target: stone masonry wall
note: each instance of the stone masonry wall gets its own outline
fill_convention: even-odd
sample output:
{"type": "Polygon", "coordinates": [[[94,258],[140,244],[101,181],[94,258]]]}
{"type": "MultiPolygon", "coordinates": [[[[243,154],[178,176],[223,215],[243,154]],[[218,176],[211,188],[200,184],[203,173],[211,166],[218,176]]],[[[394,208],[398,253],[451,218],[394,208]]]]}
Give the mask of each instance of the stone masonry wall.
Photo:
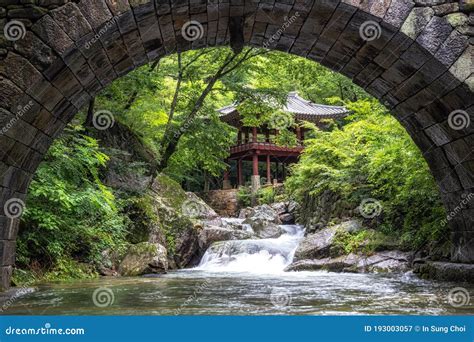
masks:
{"type": "Polygon", "coordinates": [[[383,102],[406,129],[425,157],[437,182],[448,211],[454,261],[474,262],[474,201],[465,201],[474,190],[474,115],[473,34],[474,20],[472,0],[175,0],[0,0],[0,197],[0,287],[7,288],[15,257],[15,240],[20,217],[31,178],[49,146],[76,113],[95,95],[114,80],[132,70],[173,52],[212,46],[230,45],[236,50],[245,45],[281,50],[311,59],[347,76],[383,102]]]}

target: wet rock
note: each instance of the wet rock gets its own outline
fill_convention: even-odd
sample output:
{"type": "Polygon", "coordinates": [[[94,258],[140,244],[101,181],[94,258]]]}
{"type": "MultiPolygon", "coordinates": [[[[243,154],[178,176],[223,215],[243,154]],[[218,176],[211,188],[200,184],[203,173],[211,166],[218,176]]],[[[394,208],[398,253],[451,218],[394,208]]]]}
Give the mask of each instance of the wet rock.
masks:
{"type": "Polygon", "coordinates": [[[356,232],[362,229],[362,225],[360,221],[356,220],[350,220],[334,226],[325,228],[314,233],[307,235],[300,244],[295,253],[295,261],[307,259],[316,259],[325,258],[330,256],[331,247],[333,246],[334,239],[338,231],[346,231],[352,233],[356,232]]]}
{"type": "Polygon", "coordinates": [[[247,231],[252,232],[252,227],[248,224],[244,224],[242,220],[238,219],[222,219],[222,224],[214,226],[219,226],[224,228],[228,228],[230,229],[247,231]]]}
{"type": "Polygon", "coordinates": [[[277,213],[282,224],[294,224],[295,222],[295,214],[298,207],[297,203],[293,201],[289,201],[291,202],[280,202],[271,204],[270,207],[277,213]]]}
{"type": "Polygon", "coordinates": [[[357,265],[357,271],[362,272],[390,273],[402,273],[408,271],[410,268],[410,262],[412,258],[412,253],[403,252],[397,251],[382,251],[368,257],[361,257],[361,259],[357,265]]]}
{"type": "Polygon", "coordinates": [[[343,222],[336,226],[333,226],[337,229],[341,229],[347,232],[351,233],[355,233],[363,229],[362,222],[359,220],[351,220],[343,222]]]}
{"type": "Polygon", "coordinates": [[[281,219],[282,224],[294,224],[295,222],[295,218],[293,214],[289,213],[286,213],[279,215],[280,221],[281,219]]]}
{"type": "Polygon", "coordinates": [[[100,259],[97,264],[97,269],[100,275],[105,276],[117,276],[119,275],[117,270],[120,262],[120,257],[118,253],[109,249],[107,249],[103,251],[102,250],[100,259]]]}
{"type": "Polygon", "coordinates": [[[175,240],[175,248],[173,258],[176,264],[176,268],[184,268],[189,266],[193,266],[199,262],[199,238],[199,234],[198,230],[193,227],[188,227],[188,228],[179,232],[175,240]]]}
{"type": "Polygon", "coordinates": [[[457,263],[443,262],[423,261],[414,262],[414,273],[418,274],[421,278],[430,279],[445,281],[466,282],[474,283],[474,264],[467,264],[457,263]]]}
{"type": "Polygon", "coordinates": [[[261,238],[276,238],[280,236],[284,233],[284,230],[280,227],[281,221],[277,212],[268,205],[263,205],[254,208],[246,209],[244,213],[245,217],[246,217],[242,224],[249,224],[252,228],[256,235],[261,238]]]}
{"type": "Polygon", "coordinates": [[[293,263],[286,268],[285,271],[304,271],[325,270],[335,272],[349,272],[364,273],[368,272],[381,273],[403,273],[409,270],[411,254],[398,251],[384,251],[369,256],[354,254],[332,258],[328,257],[320,259],[310,259],[300,260],[293,263]]]}
{"type": "Polygon", "coordinates": [[[300,244],[296,250],[294,260],[297,261],[307,259],[319,259],[329,257],[331,247],[335,236],[337,231],[332,227],[321,230],[315,233],[307,235],[300,244]]]}
{"type": "Polygon", "coordinates": [[[351,267],[352,268],[360,261],[359,257],[353,254],[347,256],[343,256],[335,258],[328,258],[308,260],[301,260],[293,263],[284,269],[286,271],[306,271],[325,270],[335,272],[351,271],[351,267]]]}
{"type": "Polygon", "coordinates": [[[211,221],[219,218],[219,215],[206,203],[200,197],[195,194],[191,192],[186,192],[187,200],[183,204],[183,214],[191,218],[196,219],[211,221]]]}
{"type": "Polygon", "coordinates": [[[159,244],[155,244],[146,242],[141,243],[130,246],[125,256],[120,265],[119,270],[122,275],[127,276],[137,276],[152,273],[165,273],[168,269],[167,251],[165,247],[159,244]]]}
{"type": "Polygon", "coordinates": [[[206,226],[199,234],[199,247],[205,251],[212,243],[221,241],[236,240],[243,240],[251,238],[254,236],[250,233],[242,230],[237,230],[228,228],[224,228],[212,226],[206,226]]]}

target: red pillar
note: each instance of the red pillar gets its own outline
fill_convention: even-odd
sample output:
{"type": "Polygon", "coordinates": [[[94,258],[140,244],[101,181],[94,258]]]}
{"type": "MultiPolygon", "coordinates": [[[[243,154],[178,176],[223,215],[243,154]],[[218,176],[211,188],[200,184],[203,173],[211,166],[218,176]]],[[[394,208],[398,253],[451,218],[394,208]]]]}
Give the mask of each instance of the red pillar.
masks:
{"type": "Polygon", "coordinates": [[[258,162],[258,156],[255,152],[253,155],[253,174],[254,176],[258,176],[259,175],[258,162]]]}
{"type": "Polygon", "coordinates": [[[238,135],[237,139],[238,145],[241,145],[242,143],[242,132],[240,128],[239,127],[238,135]]]}
{"type": "Polygon", "coordinates": [[[266,158],[266,163],[267,179],[267,184],[271,184],[271,160],[270,155],[267,155],[266,158]]]}
{"type": "Polygon", "coordinates": [[[252,142],[255,143],[258,141],[257,132],[257,127],[253,127],[252,130],[252,142]]]}

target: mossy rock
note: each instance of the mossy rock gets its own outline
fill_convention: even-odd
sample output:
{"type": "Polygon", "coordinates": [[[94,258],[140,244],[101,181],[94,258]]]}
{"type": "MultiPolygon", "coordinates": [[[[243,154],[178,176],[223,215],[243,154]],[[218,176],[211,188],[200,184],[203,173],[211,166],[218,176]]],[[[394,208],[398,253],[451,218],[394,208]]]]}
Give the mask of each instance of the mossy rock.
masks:
{"type": "Polygon", "coordinates": [[[149,273],[166,273],[168,267],[167,252],[165,247],[160,244],[145,242],[133,245],[131,245],[125,257],[121,262],[119,270],[122,275],[127,276],[137,276],[149,273]]]}

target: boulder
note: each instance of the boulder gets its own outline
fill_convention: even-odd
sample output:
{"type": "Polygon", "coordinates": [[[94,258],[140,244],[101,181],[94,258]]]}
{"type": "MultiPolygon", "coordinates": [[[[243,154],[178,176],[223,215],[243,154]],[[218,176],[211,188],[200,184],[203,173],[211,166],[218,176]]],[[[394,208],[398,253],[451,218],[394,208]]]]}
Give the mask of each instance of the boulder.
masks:
{"type": "Polygon", "coordinates": [[[248,209],[243,213],[246,217],[242,224],[249,224],[252,228],[256,235],[261,238],[276,238],[280,236],[284,233],[284,230],[280,227],[281,221],[277,212],[268,205],[263,205],[253,208],[248,209]]]}
{"type": "Polygon", "coordinates": [[[356,232],[362,229],[362,225],[360,221],[356,220],[349,220],[333,226],[325,228],[314,233],[307,235],[299,245],[295,253],[295,260],[313,259],[317,259],[329,257],[336,233],[339,231],[344,231],[352,233],[356,232]]]}
{"type": "Polygon", "coordinates": [[[324,258],[329,257],[330,253],[330,249],[337,231],[334,227],[330,227],[321,230],[315,233],[307,235],[302,241],[296,250],[294,260],[296,261],[308,259],[320,259],[324,258]]]}
{"type": "Polygon", "coordinates": [[[119,269],[120,273],[125,276],[137,276],[150,273],[165,273],[168,269],[167,251],[165,247],[156,243],[143,242],[141,243],[130,246],[124,258],[120,264],[119,269]]]}
{"type": "Polygon", "coordinates": [[[179,232],[175,238],[175,245],[173,257],[175,263],[177,268],[183,268],[196,265],[199,261],[200,254],[199,243],[199,231],[193,226],[179,232]]]}
{"type": "Polygon", "coordinates": [[[297,261],[288,266],[284,271],[304,271],[325,270],[335,272],[351,272],[364,273],[368,272],[381,273],[403,273],[409,270],[409,261],[412,254],[398,251],[387,251],[376,253],[370,256],[360,255],[351,253],[351,254],[334,258],[327,257],[320,259],[306,259],[297,261]]]}
{"type": "Polygon", "coordinates": [[[270,205],[271,208],[277,213],[282,224],[294,224],[295,222],[295,216],[298,205],[296,202],[292,201],[288,202],[279,202],[271,204],[270,205]]]}
{"type": "Polygon", "coordinates": [[[335,227],[335,228],[343,230],[350,233],[355,233],[363,229],[363,226],[361,221],[356,219],[352,220],[349,220],[341,223],[336,226],[335,227]]]}
{"type": "Polygon", "coordinates": [[[289,213],[286,213],[279,215],[280,221],[281,219],[282,224],[294,224],[295,222],[295,218],[293,214],[289,213]]]}
{"type": "Polygon", "coordinates": [[[109,249],[107,249],[103,251],[102,250],[100,259],[97,263],[97,269],[100,275],[105,276],[117,276],[118,274],[117,269],[120,262],[120,258],[117,252],[112,251],[109,249]]]}
{"type": "Polygon", "coordinates": [[[243,240],[247,239],[252,238],[252,234],[243,230],[237,230],[228,228],[224,228],[213,226],[207,226],[199,232],[199,247],[204,251],[213,243],[215,242],[233,240],[243,240]]]}
{"type": "Polygon", "coordinates": [[[249,207],[248,207],[240,210],[238,217],[240,219],[247,219],[250,215],[251,211],[252,213],[253,208],[249,207]]]}
{"type": "Polygon", "coordinates": [[[222,219],[222,224],[217,225],[213,225],[216,226],[237,230],[241,230],[253,233],[252,227],[248,224],[244,224],[242,219],[232,219],[226,218],[228,219],[222,219]]]}
{"type": "Polygon", "coordinates": [[[474,265],[470,264],[443,262],[425,261],[419,260],[414,262],[414,273],[425,279],[432,279],[442,281],[465,282],[474,283],[474,265]]]}
{"type": "Polygon", "coordinates": [[[285,268],[285,271],[308,271],[323,270],[335,272],[354,271],[355,266],[360,262],[360,257],[354,254],[350,254],[346,256],[342,256],[335,258],[329,258],[306,260],[301,260],[293,263],[285,268]]]}
{"type": "Polygon", "coordinates": [[[389,273],[399,273],[408,271],[410,268],[410,261],[412,258],[412,253],[403,252],[397,251],[382,251],[367,257],[362,257],[360,261],[357,265],[358,270],[362,272],[389,273]]]}
{"type": "Polygon", "coordinates": [[[182,206],[182,211],[183,215],[187,216],[194,219],[198,219],[206,221],[210,221],[214,220],[219,219],[219,215],[206,203],[200,197],[195,194],[191,192],[186,192],[187,200],[185,200],[182,206]]]}
{"type": "Polygon", "coordinates": [[[276,202],[278,203],[274,203],[270,204],[270,207],[279,215],[283,214],[288,212],[287,207],[287,203],[283,202],[276,202]]]}

